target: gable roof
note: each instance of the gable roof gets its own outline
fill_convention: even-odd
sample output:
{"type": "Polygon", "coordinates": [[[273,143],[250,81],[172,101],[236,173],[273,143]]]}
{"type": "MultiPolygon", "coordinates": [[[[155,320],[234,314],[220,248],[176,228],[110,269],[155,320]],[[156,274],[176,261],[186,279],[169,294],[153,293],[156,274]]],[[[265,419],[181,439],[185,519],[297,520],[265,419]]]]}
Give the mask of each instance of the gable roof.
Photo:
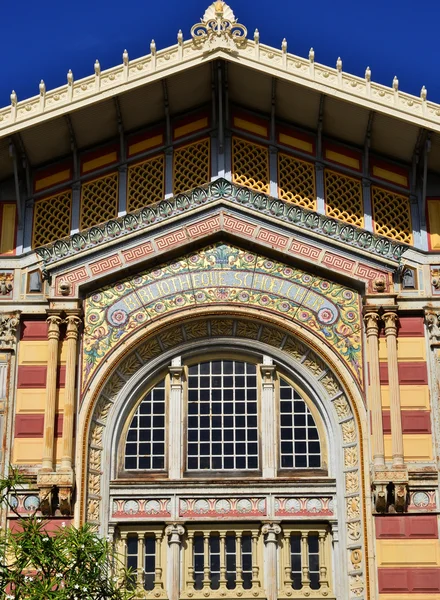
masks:
{"type": "Polygon", "coordinates": [[[207,10],[201,22],[192,27],[190,39],[185,41],[182,32],[178,33],[176,45],[158,51],[153,40],[150,47],[150,54],[131,61],[127,52],[123,53],[121,64],[105,71],[96,62],[94,74],[76,82],[71,71],[67,74],[67,84],[49,92],[42,81],[38,96],[21,101],[12,92],[11,105],[0,110],[0,179],[12,176],[12,162],[9,156],[10,141],[19,134],[21,147],[32,166],[44,164],[70,154],[73,139],[79,151],[118,136],[122,126],[125,131],[137,130],[164,118],[164,81],[171,116],[184,112],[211,101],[215,61],[224,60],[227,66],[229,100],[263,113],[269,113],[274,100],[277,118],[313,130],[321,123],[323,134],[362,147],[368,137],[371,141],[371,150],[409,163],[422,137],[430,132],[432,145],[429,160],[430,169],[440,169],[440,105],[428,101],[426,90],[422,89],[420,98],[400,92],[397,80],[391,88],[373,82],[368,68],[364,79],[345,73],[339,58],[335,69],[316,63],[313,50],[306,59],[289,53],[285,39],[280,50],[261,44],[258,31],[250,38],[245,26],[238,23],[232,10],[225,2],[214,2],[207,10]]]}

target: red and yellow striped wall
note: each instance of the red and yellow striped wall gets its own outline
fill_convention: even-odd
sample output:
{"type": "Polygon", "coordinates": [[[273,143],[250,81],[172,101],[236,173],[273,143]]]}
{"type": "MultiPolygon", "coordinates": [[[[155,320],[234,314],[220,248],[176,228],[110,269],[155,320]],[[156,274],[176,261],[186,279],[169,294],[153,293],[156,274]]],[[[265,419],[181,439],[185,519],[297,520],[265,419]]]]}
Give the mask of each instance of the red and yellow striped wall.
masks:
{"type": "MultiPolygon", "coordinates": [[[[426,343],[424,335],[424,324],[422,316],[402,316],[399,320],[398,340],[397,344],[403,436],[404,458],[406,462],[428,462],[433,460],[433,444],[431,428],[430,400],[428,382],[428,373],[426,357],[426,343]]],[[[390,417],[390,409],[386,339],[382,331],[379,341],[380,374],[383,414],[385,453],[386,460],[391,460],[392,456],[391,443],[390,417]]]]}
{"type": "MultiPolygon", "coordinates": [[[[46,321],[39,321],[23,320],[21,329],[18,359],[17,388],[13,452],[12,461],[14,465],[37,465],[42,463],[45,402],[46,402],[46,380],[48,353],[47,326],[46,321]]],[[[57,388],[56,437],[55,460],[61,460],[61,442],[63,423],[63,413],[65,378],[65,346],[61,340],[60,349],[57,388]]]]}
{"type": "Polygon", "coordinates": [[[378,573],[379,600],[426,600],[440,597],[440,541],[438,537],[438,515],[382,515],[375,517],[376,543],[376,557],[378,573]]]}

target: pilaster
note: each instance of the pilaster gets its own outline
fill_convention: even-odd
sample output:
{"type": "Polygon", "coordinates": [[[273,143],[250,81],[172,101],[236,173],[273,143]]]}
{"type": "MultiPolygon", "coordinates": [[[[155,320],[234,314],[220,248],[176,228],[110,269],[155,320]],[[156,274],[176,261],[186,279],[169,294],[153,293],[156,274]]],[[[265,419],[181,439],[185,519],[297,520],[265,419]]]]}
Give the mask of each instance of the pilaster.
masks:
{"type": "Polygon", "coordinates": [[[391,430],[392,438],[392,449],[393,467],[399,467],[404,465],[403,444],[400,392],[398,370],[397,343],[397,326],[398,320],[397,307],[393,310],[389,310],[387,306],[387,312],[384,313],[383,318],[385,325],[385,331],[387,347],[388,370],[390,401],[391,430]]]}
{"type": "Polygon", "coordinates": [[[260,365],[262,392],[261,398],[262,432],[262,476],[265,478],[272,478],[276,477],[277,465],[276,457],[277,455],[275,445],[276,441],[275,428],[275,404],[274,400],[275,388],[274,373],[275,375],[275,367],[270,357],[264,356],[262,365],[260,365]]]}
{"type": "Polygon", "coordinates": [[[169,464],[168,466],[170,479],[180,479],[182,467],[181,434],[182,409],[183,401],[183,368],[181,364],[181,357],[174,358],[169,369],[170,377],[170,386],[169,409],[170,413],[169,424],[169,441],[168,448],[169,464]]]}

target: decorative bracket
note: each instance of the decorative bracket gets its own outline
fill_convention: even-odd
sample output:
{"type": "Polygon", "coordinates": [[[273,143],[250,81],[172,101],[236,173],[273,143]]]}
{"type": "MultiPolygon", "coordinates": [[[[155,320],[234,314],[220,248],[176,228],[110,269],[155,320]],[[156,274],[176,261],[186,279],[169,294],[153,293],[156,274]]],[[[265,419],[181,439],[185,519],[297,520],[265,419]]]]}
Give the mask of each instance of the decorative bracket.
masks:
{"type": "Polygon", "coordinates": [[[374,473],[372,489],[373,495],[373,505],[375,513],[402,513],[407,512],[409,501],[408,473],[406,469],[397,470],[376,470],[374,473]]]}
{"type": "Polygon", "coordinates": [[[46,516],[53,516],[58,507],[63,516],[71,516],[73,513],[73,507],[74,477],[73,472],[66,473],[44,472],[39,472],[37,478],[37,485],[39,489],[40,507],[41,512],[46,516]]]}

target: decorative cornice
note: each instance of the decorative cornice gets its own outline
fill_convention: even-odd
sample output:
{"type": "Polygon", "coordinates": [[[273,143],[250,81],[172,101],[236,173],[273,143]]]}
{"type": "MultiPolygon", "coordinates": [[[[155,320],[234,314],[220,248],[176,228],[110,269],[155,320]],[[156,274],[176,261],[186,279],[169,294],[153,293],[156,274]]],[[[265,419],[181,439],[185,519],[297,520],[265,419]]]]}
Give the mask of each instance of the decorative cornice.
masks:
{"type": "Polygon", "coordinates": [[[286,223],[301,231],[310,232],[385,259],[398,263],[406,250],[407,246],[369,232],[365,230],[304,208],[234,184],[224,179],[219,179],[204,186],[196,188],[190,192],[176,196],[75,234],[34,250],[44,263],[43,275],[48,278],[48,269],[67,259],[80,256],[91,249],[99,248],[115,240],[120,240],[134,232],[146,231],[152,224],[160,223],[214,201],[222,200],[251,209],[257,214],[267,215],[279,222],[286,223]]]}
{"type": "Polygon", "coordinates": [[[327,94],[358,104],[362,104],[371,110],[394,115],[409,122],[417,120],[420,125],[440,131],[440,105],[427,100],[427,90],[423,85],[419,97],[401,92],[395,82],[390,87],[371,82],[371,70],[367,67],[364,78],[359,77],[343,72],[342,59],[337,59],[335,69],[315,62],[315,53],[312,48],[307,59],[287,53],[287,41],[283,40],[281,50],[260,44],[260,37],[257,29],[252,39],[247,38],[246,28],[236,22],[232,12],[224,3],[216,2],[206,11],[203,21],[192,28],[192,38],[184,42],[182,32],[178,31],[177,44],[162,50],[157,50],[154,40],[150,44],[150,54],[131,61],[126,50],[122,53],[122,64],[101,72],[99,61],[95,62],[93,75],[75,81],[72,71],[67,72],[66,85],[48,91],[43,81],[39,84],[38,95],[19,102],[16,92],[12,91],[10,105],[0,110],[0,137],[8,135],[21,124],[31,125],[51,118],[61,111],[74,110],[147,83],[176,70],[177,65],[185,66],[206,58],[207,47],[214,52],[225,53],[230,59],[263,70],[274,70],[280,76],[311,88],[318,88],[327,94]],[[224,5],[223,10],[216,10],[216,5],[224,5]]]}

